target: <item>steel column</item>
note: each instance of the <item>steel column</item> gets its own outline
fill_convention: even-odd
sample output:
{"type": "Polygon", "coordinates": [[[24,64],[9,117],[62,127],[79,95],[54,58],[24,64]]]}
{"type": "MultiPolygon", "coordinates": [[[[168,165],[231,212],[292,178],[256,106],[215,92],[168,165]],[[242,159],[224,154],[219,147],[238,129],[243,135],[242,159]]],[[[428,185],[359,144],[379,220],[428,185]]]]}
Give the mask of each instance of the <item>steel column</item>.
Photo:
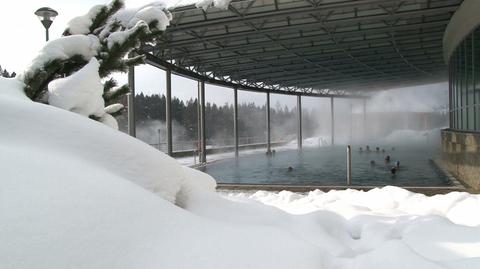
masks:
{"type": "Polygon", "coordinates": [[[130,89],[130,93],[128,95],[127,104],[128,130],[128,134],[133,137],[136,137],[135,116],[135,72],[134,74],[135,68],[131,65],[128,70],[128,84],[130,89]]]}
{"type": "Polygon", "coordinates": [[[297,108],[298,124],[297,129],[298,127],[297,134],[297,141],[298,149],[302,149],[303,140],[302,133],[302,108],[301,99],[301,95],[298,95],[297,98],[297,108]]]}
{"type": "Polygon", "coordinates": [[[350,123],[349,138],[350,142],[348,143],[353,144],[353,105],[350,101],[350,123]]]}
{"type": "Polygon", "coordinates": [[[331,144],[333,147],[334,143],[334,99],[333,97],[329,98],[331,99],[331,144]]]}
{"type": "Polygon", "coordinates": [[[346,162],[347,174],[346,176],[347,186],[349,186],[351,185],[352,177],[352,162],[351,149],[351,145],[347,145],[347,155],[346,162]]]}
{"type": "Polygon", "coordinates": [[[167,68],[166,73],[166,107],[165,105],[166,111],[166,135],[167,151],[168,155],[172,156],[173,150],[172,128],[171,101],[171,70],[167,68]]]}
{"type": "Polygon", "coordinates": [[[200,142],[200,156],[199,161],[202,163],[206,163],[207,159],[206,158],[206,138],[205,117],[205,82],[203,81],[199,81],[198,84],[198,99],[200,107],[199,113],[200,123],[199,129],[201,141],[200,142]]]}
{"type": "Polygon", "coordinates": [[[238,89],[236,88],[234,88],[234,135],[235,153],[235,157],[238,157],[239,155],[239,145],[238,118],[238,89]]]}
{"type": "Polygon", "coordinates": [[[363,99],[363,137],[364,141],[367,141],[367,130],[368,130],[367,126],[367,122],[366,105],[367,99],[363,99]]]}
{"type": "Polygon", "coordinates": [[[270,92],[267,92],[266,95],[266,112],[267,138],[267,154],[271,155],[271,135],[270,116],[270,92]]]}

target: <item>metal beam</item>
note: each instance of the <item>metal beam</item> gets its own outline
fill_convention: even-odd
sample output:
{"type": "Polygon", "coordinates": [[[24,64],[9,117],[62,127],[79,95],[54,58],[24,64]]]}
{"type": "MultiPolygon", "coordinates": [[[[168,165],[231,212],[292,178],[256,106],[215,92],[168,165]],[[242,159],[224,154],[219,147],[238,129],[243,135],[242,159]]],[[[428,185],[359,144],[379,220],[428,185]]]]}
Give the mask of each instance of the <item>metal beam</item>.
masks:
{"type": "Polygon", "coordinates": [[[364,141],[367,141],[367,129],[368,131],[367,122],[367,116],[366,111],[367,103],[366,105],[367,100],[365,98],[363,101],[363,137],[364,141]]]}
{"type": "Polygon", "coordinates": [[[271,129],[270,122],[271,124],[270,111],[270,92],[267,92],[266,95],[266,117],[267,135],[267,154],[270,155],[271,153],[271,129]]]}
{"type": "Polygon", "coordinates": [[[172,128],[172,116],[171,111],[172,113],[171,98],[171,70],[167,68],[166,73],[166,107],[165,105],[166,111],[166,130],[167,154],[171,156],[172,156],[173,150],[172,128]]]}
{"type": "Polygon", "coordinates": [[[200,160],[199,158],[200,163],[205,163],[207,162],[206,153],[206,135],[205,114],[205,82],[203,81],[199,81],[198,84],[198,101],[200,108],[199,112],[200,124],[199,128],[200,136],[200,160]]]}
{"type": "MultiPolygon", "coordinates": [[[[310,67],[312,68],[295,69],[291,70],[287,69],[278,73],[271,72],[265,73],[258,72],[258,74],[243,75],[241,78],[254,81],[260,81],[269,82],[273,81],[280,84],[283,81],[290,81],[293,79],[297,79],[306,77],[319,78],[324,77],[333,79],[336,75],[328,73],[322,73],[320,68],[310,67]]],[[[395,58],[397,59],[384,59],[384,63],[377,65],[378,62],[367,62],[370,64],[374,65],[385,73],[392,74],[400,74],[403,72],[407,73],[412,72],[419,73],[419,72],[406,65],[401,59],[395,58]],[[390,62],[390,60],[396,60],[398,63],[390,62]]],[[[374,72],[373,70],[368,70],[364,67],[358,65],[358,64],[353,63],[349,64],[335,66],[335,68],[343,68],[340,66],[351,66],[351,68],[345,68],[341,70],[350,72],[348,73],[357,75],[364,74],[368,74],[374,72]]],[[[429,70],[436,69],[445,70],[443,63],[439,58],[439,62],[431,61],[428,63],[421,63],[417,65],[429,70]]],[[[241,77],[234,76],[233,79],[238,79],[241,77]]]]}
{"type": "MultiPolygon", "coordinates": [[[[316,6],[298,7],[279,10],[275,9],[249,14],[245,14],[242,18],[251,21],[260,20],[264,20],[269,18],[282,17],[314,13],[318,13],[320,11],[330,11],[339,9],[360,7],[359,6],[383,4],[386,0],[359,0],[352,2],[322,3],[316,6]]],[[[230,17],[206,20],[202,22],[195,21],[190,23],[182,23],[175,27],[171,27],[171,31],[177,31],[201,29],[221,25],[226,25],[240,22],[242,19],[237,16],[230,16],[230,17]]],[[[198,8],[194,6],[190,7],[181,7],[170,10],[174,15],[173,25],[175,25],[175,17],[177,13],[193,10],[198,10],[198,8]]],[[[396,3],[405,2],[405,0],[388,0],[392,3],[396,3]]]]}
{"type": "MultiPolygon", "coordinates": [[[[236,36],[243,39],[250,35],[271,34],[276,32],[280,33],[284,33],[289,30],[305,30],[305,27],[312,28],[318,30],[319,22],[302,24],[291,26],[282,26],[274,27],[258,31],[244,31],[226,34],[217,34],[208,36],[204,36],[200,38],[192,38],[167,42],[166,41],[165,46],[172,47],[178,47],[195,45],[199,45],[199,43],[224,41],[226,40],[232,42],[236,36]]],[[[393,27],[391,26],[374,27],[365,29],[361,29],[342,31],[336,32],[334,35],[335,38],[339,38],[347,36],[352,37],[352,35],[357,36],[361,36],[374,33],[387,33],[393,31],[400,31],[412,29],[424,29],[428,27],[443,26],[448,25],[449,19],[444,20],[439,20],[426,22],[406,24],[398,25],[393,27]]],[[[326,41],[330,39],[329,35],[326,33],[324,34],[326,41]]]]}
{"type": "Polygon", "coordinates": [[[298,95],[297,98],[297,119],[298,123],[297,128],[297,144],[299,149],[302,149],[303,140],[302,131],[302,108],[301,99],[301,95],[298,95]]]}
{"type": "MultiPolygon", "coordinates": [[[[212,71],[216,69],[221,69],[223,73],[234,73],[243,69],[254,69],[262,65],[264,69],[273,68],[281,69],[286,67],[282,66],[282,64],[291,65],[292,68],[299,65],[306,65],[313,66],[318,63],[327,64],[338,64],[338,58],[346,56],[344,52],[327,52],[320,50],[310,54],[302,55],[312,61],[312,63],[300,62],[297,56],[291,56],[287,54],[282,55],[282,58],[269,59],[265,60],[254,59],[247,57],[230,58],[230,59],[221,58],[217,61],[203,62],[183,62],[182,65],[187,66],[198,65],[198,72],[205,72],[212,71]],[[245,60],[249,60],[252,62],[245,62],[245,60]]],[[[357,58],[363,58],[367,59],[374,57],[372,60],[376,61],[379,58],[390,56],[397,58],[399,55],[387,46],[383,47],[375,47],[352,50],[350,51],[359,54],[357,58]]],[[[437,59],[442,57],[438,55],[442,50],[441,43],[437,42],[435,47],[427,46],[423,48],[417,49],[402,50],[404,54],[411,52],[412,55],[409,54],[405,56],[428,55],[435,56],[437,59]]],[[[343,60],[348,60],[348,58],[343,58],[343,60]]]]}
{"type": "Polygon", "coordinates": [[[234,135],[235,153],[235,157],[239,157],[239,135],[238,116],[238,89],[236,88],[234,88],[234,135]]]}
{"type": "Polygon", "coordinates": [[[333,147],[334,143],[334,99],[335,98],[331,97],[331,144],[333,147]]]}
{"type": "MultiPolygon", "coordinates": [[[[272,41],[261,41],[259,42],[252,42],[239,45],[227,46],[229,45],[216,48],[202,48],[202,49],[186,51],[180,50],[174,47],[165,47],[165,49],[174,49],[181,52],[173,52],[165,55],[163,59],[174,59],[184,57],[193,57],[202,56],[206,54],[215,54],[236,51],[238,52],[256,49],[262,49],[266,47],[272,48],[272,41]]],[[[291,38],[277,39],[278,42],[284,45],[288,45],[305,44],[325,41],[329,41],[324,34],[320,35],[306,36],[295,38],[291,38]]],[[[428,32],[423,31],[415,35],[403,35],[395,36],[395,40],[399,40],[405,42],[412,41],[412,39],[417,39],[437,37],[441,39],[443,38],[444,30],[443,28],[436,31],[428,32]]],[[[366,36],[359,40],[340,42],[341,45],[346,48],[353,46],[366,45],[373,43],[389,42],[392,38],[380,37],[365,39],[366,36]]],[[[339,48],[336,44],[331,43],[321,45],[324,50],[339,48]]],[[[149,49],[145,49],[145,51],[152,51],[153,47],[149,49]]]]}
{"type": "MultiPolygon", "coordinates": [[[[345,80],[336,82],[334,81],[327,83],[322,82],[322,80],[312,80],[305,83],[298,83],[292,82],[292,84],[300,87],[304,87],[323,88],[330,89],[328,88],[337,87],[343,89],[357,90],[370,88],[372,90],[375,88],[384,87],[385,89],[388,85],[397,84],[405,86],[409,83],[408,79],[415,79],[417,83],[420,82],[428,83],[441,82],[446,81],[446,77],[438,75],[438,76],[425,77],[420,74],[416,76],[407,76],[402,79],[392,79],[382,78],[381,82],[374,75],[367,80],[359,78],[357,81],[353,80],[345,80]]],[[[409,85],[415,85],[414,83],[409,85]]]]}
{"type": "Polygon", "coordinates": [[[192,79],[198,80],[202,80],[208,83],[215,85],[223,86],[233,88],[237,88],[242,90],[258,92],[268,92],[289,95],[296,95],[301,94],[305,96],[320,97],[326,97],[349,98],[364,98],[365,96],[357,94],[358,95],[350,95],[323,93],[319,94],[314,92],[304,92],[281,90],[257,87],[247,85],[238,83],[230,82],[213,78],[191,71],[168,62],[154,56],[148,53],[145,53],[146,57],[146,63],[161,69],[165,70],[169,69],[175,74],[192,79]]]}
{"type": "MultiPolygon", "coordinates": [[[[307,57],[314,62],[319,63],[315,58],[311,58],[321,56],[320,59],[332,58],[335,57],[348,55],[343,51],[339,50],[331,51],[326,51],[322,49],[322,46],[311,46],[306,48],[292,49],[288,53],[281,49],[273,51],[239,55],[225,57],[212,55],[213,58],[195,60],[182,62],[183,65],[195,65],[200,62],[203,65],[222,63],[218,66],[226,67],[225,63],[232,62],[234,67],[240,66],[239,61],[251,60],[253,62],[245,64],[254,65],[260,63],[262,63],[261,58],[269,58],[282,56],[281,60],[284,61],[288,59],[285,55],[290,57],[290,60],[299,58],[296,56],[291,56],[295,53],[299,53],[303,57],[307,57]]],[[[373,55],[379,57],[385,55],[398,55],[392,47],[390,43],[385,45],[373,47],[366,47],[348,50],[349,53],[355,54],[355,58],[359,59],[363,58],[368,59],[373,55]]],[[[442,51],[442,46],[441,39],[438,39],[437,42],[426,42],[418,44],[414,44],[415,48],[402,49],[402,53],[406,54],[409,53],[417,54],[420,52],[428,54],[438,55],[438,51],[442,51]]],[[[275,61],[275,59],[269,59],[266,61],[275,61]]]]}
{"type": "Polygon", "coordinates": [[[130,66],[128,70],[128,84],[130,89],[130,93],[128,95],[127,104],[128,112],[127,110],[128,116],[128,134],[133,137],[136,137],[135,115],[135,68],[134,66],[130,66]]]}
{"type": "MultiPolygon", "coordinates": [[[[353,8],[350,13],[352,17],[347,17],[343,16],[340,18],[328,20],[328,19],[322,21],[322,23],[316,22],[310,22],[298,24],[290,24],[286,26],[279,26],[285,31],[302,29],[304,31],[313,28],[317,28],[320,24],[329,28],[342,26],[345,25],[368,25],[368,23],[376,23],[388,20],[408,19],[425,17],[428,15],[444,15],[454,11],[458,8],[458,5],[448,5],[440,7],[421,9],[415,9],[397,12],[392,14],[390,14],[380,8],[374,9],[383,13],[381,14],[358,16],[353,8]]],[[[227,33],[230,37],[245,36],[251,34],[259,34],[270,33],[277,30],[280,27],[271,27],[267,28],[263,28],[258,31],[240,31],[227,33]]],[[[172,32],[185,31],[191,32],[192,28],[187,25],[189,24],[177,25],[179,26],[168,27],[165,32],[165,36],[172,32]]],[[[217,38],[222,35],[227,35],[226,34],[217,34],[201,37],[211,40],[217,40],[217,38]]],[[[236,23],[241,23],[245,21],[252,23],[245,14],[244,16],[238,18],[236,23]]],[[[291,17],[291,14],[285,14],[283,18],[291,17]]],[[[315,14],[310,6],[310,12],[307,14],[315,14]]],[[[276,11],[274,15],[279,15],[283,12],[276,11]]],[[[166,43],[169,45],[179,45],[176,43],[166,43]]],[[[328,18],[328,12],[323,16],[328,18]]],[[[195,24],[201,24],[201,22],[197,22],[195,24]]],[[[264,16],[261,20],[265,20],[264,16]]]]}

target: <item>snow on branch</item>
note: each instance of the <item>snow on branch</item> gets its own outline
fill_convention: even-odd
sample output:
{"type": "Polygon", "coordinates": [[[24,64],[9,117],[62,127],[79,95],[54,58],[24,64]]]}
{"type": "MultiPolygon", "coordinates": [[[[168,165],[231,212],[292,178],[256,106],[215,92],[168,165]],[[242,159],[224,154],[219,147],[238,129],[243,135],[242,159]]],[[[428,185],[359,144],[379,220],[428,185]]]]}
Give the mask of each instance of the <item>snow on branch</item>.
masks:
{"type": "Polygon", "coordinates": [[[113,127],[117,126],[115,120],[110,114],[115,115],[121,112],[120,104],[112,104],[130,91],[126,84],[118,88],[114,79],[108,77],[115,72],[126,72],[129,66],[144,64],[145,55],[138,55],[129,58],[125,57],[142,43],[153,42],[166,28],[172,18],[164,3],[156,2],[137,8],[125,9],[123,0],[113,0],[110,4],[93,6],[87,14],[75,18],[70,21],[62,37],[48,42],[20,77],[25,86],[24,91],[29,98],[72,111],[107,124],[113,127]],[[104,105],[110,106],[107,110],[104,105]],[[106,78],[105,83],[100,82],[106,78]]]}
{"type": "Polygon", "coordinates": [[[216,7],[222,9],[227,9],[229,5],[232,0],[199,0],[199,1],[195,3],[195,6],[204,10],[206,10],[210,7],[216,7]]]}

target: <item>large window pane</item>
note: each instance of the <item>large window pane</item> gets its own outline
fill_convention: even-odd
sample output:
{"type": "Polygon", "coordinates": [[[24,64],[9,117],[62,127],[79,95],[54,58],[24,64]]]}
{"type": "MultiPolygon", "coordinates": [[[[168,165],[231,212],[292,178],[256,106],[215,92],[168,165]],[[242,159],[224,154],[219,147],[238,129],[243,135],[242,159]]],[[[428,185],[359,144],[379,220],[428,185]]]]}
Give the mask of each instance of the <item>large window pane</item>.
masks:
{"type": "Polygon", "coordinates": [[[461,129],[462,117],[462,113],[461,106],[462,108],[461,97],[462,75],[461,68],[462,64],[460,58],[461,60],[460,53],[460,48],[457,48],[455,52],[455,108],[456,118],[457,116],[456,122],[455,129],[461,129]]]}
{"type": "Polygon", "coordinates": [[[152,146],[162,151],[166,151],[166,144],[165,139],[166,135],[165,130],[165,83],[165,71],[149,65],[141,65],[136,67],[135,68],[135,111],[136,133],[137,138],[152,146]]]}
{"type": "Polygon", "coordinates": [[[473,48],[474,60],[473,66],[474,70],[475,90],[475,114],[476,130],[480,132],[480,28],[477,28],[474,33],[473,44],[472,43],[473,48]]]}
{"type": "Polygon", "coordinates": [[[206,107],[205,111],[206,132],[207,146],[214,148],[223,148],[234,145],[234,110],[233,106],[234,98],[234,93],[233,89],[209,84],[205,84],[206,107]]]}
{"type": "Polygon", "coordinates": [[[466,104],[467,124],[466,129],[473,131],[475,123],[474,112],[474,83],[473,78],[474,80],[473,71],[473,56],[472,35],[469,35],[465,41],[466,71],[466,104]]]}
{"type": "Polygon", "coordinates": [[[466,55],[465,44],[463,41],[460,49],[461,79],[461,85],[460,89],[461,93],[461,124],[460,129],[464,130],[467,129],[467,120],[466,99],[467,95],[466,88],[466,55]]]}
{"type": "Polygon", "coordinates": [[[172,119],[173,151],[184,152],[184,154],[188,153],[194,155],[193,150],[197,150],[199,145],[198,138],[198,107],[197,103],[198,89],[198,83],[197,81],[172,74],[172,119]]]}
{"type": "Polygon", "coordinates": [[[298,118],[296,105],[297,97],[290,95],[270,94],[271,102],[271,135],[272,143],[280,143],[289,142],[296,143],[297,141],[298,118]]]}

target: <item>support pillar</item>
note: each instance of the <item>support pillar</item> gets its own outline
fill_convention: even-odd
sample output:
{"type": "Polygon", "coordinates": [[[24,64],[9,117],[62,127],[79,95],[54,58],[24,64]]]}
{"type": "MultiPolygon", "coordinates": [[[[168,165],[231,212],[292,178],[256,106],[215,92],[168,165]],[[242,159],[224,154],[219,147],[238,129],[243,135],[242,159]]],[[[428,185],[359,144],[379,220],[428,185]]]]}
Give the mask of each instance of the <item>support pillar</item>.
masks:
{"type": "Polygon", "coordinates": [[[367,125],[367,121],[366,106],[367,98],[363,99],[363,137],[364,141],[367,141],[367,129],[368,131],[367,125]]]}
{"type": "Polygon", "coordinates": [[[127,108],[128,128],[128,134],[133,137],[136,137],[135,116],[135,75],[134,70],[136,69],[132,66],[130,66],[128,70],[128,84],[130,89],[130,93],[128,94],[127,103],[127,108]]]}
{"type": "Polygon", "coordinates": [[[199,124],[200,140],[200,152],[199,161],[202,163],[206,163],[207,159],[206,158],[206,138],[205,117],[205,82],[203,81],[199,81],[198,84],[198,92],[199,110],[200,126],[199,124]]]}
{"type": "Polygon", "coordinates": [[[234,135],[235,153],[235,157],[238,157],[239,155],[239,141],[238,122],[238,89],[236,88],[234,88],[234,135]]]}
{"type": "Polygon", "coordinates": [[[266,116],[267,134],[267,154],[270,155],[271,153],[271,136],[270,117],[270,94],[271,93],[267,92],[266,109],[266,116]]]}
{"type": "Polygon", "coordinates": [[[331,97],[331,144],[333,147],[334,143],[334,99],[335,98],[331,97]]]}
{"type": "Polygon", "coordinates": [[[301,99],[301,95],[298,95],[297,98],[297,115],[298,117],[297,122],[298,120],[297,141],[298,149],[302,149],[303,140],[302,133],[302,108],[301,99]]]}
{"type": "Polygon", "coordinates": [[[166,133],[167,153],[168,155],[172,156],[173,150],[172,128],[171,101],[171,70],[167,68],[166,73],[166,107],[165,105],[166,111],[165,115],[166,117],[166,133]]]}
{"type": "Polygon", "coordinates": [[[350,123],[349,138],[350,142],[348,143],[353,144],[353,105],[350,100],[350,123]]]}

